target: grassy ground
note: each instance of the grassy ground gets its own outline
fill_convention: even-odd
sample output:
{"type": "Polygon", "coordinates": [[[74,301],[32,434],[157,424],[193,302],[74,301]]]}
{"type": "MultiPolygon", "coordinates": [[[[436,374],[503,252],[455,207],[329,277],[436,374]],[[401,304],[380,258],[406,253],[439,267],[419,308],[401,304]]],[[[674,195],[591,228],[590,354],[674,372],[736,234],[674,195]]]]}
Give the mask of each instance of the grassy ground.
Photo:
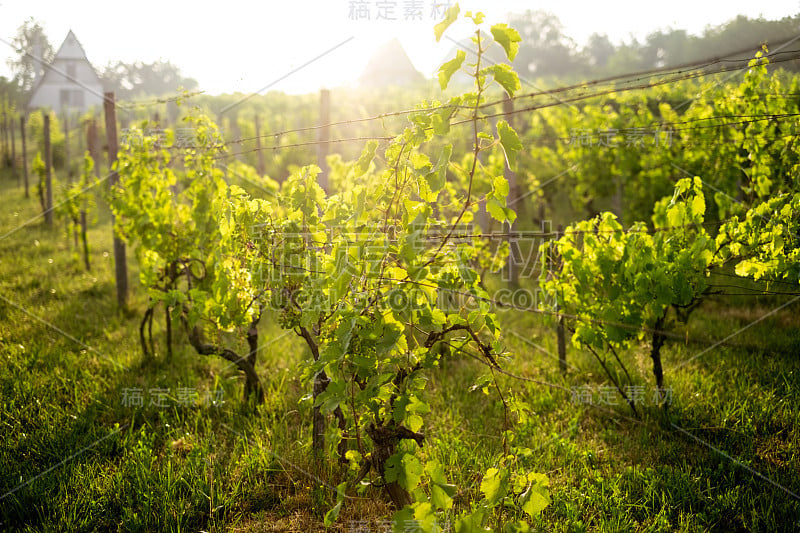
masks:
{"type": "MultiPolygon", "coordinates": [[[[37,206],[7,174],[0,174],[0,519],[0,530],[45,531],[323,531],[322,517],[336,499],[333,488],[347,473],[310,459],[310,405],[300,400],[310,388],[296,377],[295,365],[307,355],[298,339],[281,331],[268,317],[262,321],[259,369],[268,398],[254,415],[241,400],[242,381],[235,368],[220,359],[200,357],[185,347],[180,334],[172,360],[164,357],[160,316],[155,329],[160,353],[151,361],[143,361],[138,344],[138,325],[145,303],[131,264],[132,298],[129,313],[120,313],[115,306],[110,226],[105,212],[91,231],[92,272],[86,273],[62,229],[48,230],[37,216],[37,206]]],[[[667,415],[655,407],[647,344],[622,355],[641,391],[638,421],[610,390],[601,368],[588,356],[571,347],[566,377],[557,372],[554,331],[533,314],[501,313],[514,358],[506,363],[512,373],[563,387],[559,388],[505,378],[532,407],[531,421],[517,428],[517,442],[534,450],[527,464],[550,477],[552,502],[535,525],[541,531],[792,531],[800,530],[800,303],[769,313],[792,299],[788,297],[718,297],[695,311],[688,328],[677,330],[684,339],[670,341],[664,349],[665,371],[673,402],[667,415]],[[586,385],[593,406],[574,395],[586,385]],[[754,322],[739,334],[714,344],[754,322]]],[[[496,396],[469,391],[472,381],[485,370],[472,360],[453,359],[429,377],[433,411],[428,419],[426,453],[444,463],[452,483],[473,488],[501,446],[502,408],[496,396]]],[[[378,530],[392,512],[378,488],[348,500],[334,531],[378,530]]],[[[468,506],[471,492],[459,501],[468,506]]]]}

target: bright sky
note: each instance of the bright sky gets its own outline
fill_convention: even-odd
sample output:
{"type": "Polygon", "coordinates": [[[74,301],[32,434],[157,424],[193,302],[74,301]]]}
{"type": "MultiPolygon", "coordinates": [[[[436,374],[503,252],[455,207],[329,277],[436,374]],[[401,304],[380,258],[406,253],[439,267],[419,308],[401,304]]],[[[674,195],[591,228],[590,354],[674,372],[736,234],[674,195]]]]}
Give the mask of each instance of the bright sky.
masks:
{"type": "MultiPolygon", "coordinates": [[[[213,94],[224,92],[256,92],[266,87],[287,92],[306,92],[355,82],[371,54],[379,46],[397,36],[417,68],[426,76],[434,72],[453,44],[449,40],[436,44],[433,35],[432,0],[262,0],[258,1],[228,0],[223,2],[147,0],[126,3],[91,0],[0,0],[0,37],[8,43],[22,23],[31,16],[40,21],[56,50],[71,28],[97,69],[112,61],[141,61],[169,60],[200,83],[201,89],[213,94]],[[351,5],[362,3],[369,10],[370,19],[351,20],[351,5]],[[406,9],[420,6],[421,18],[405,20],[406,9]],[[395,16],[396,22],[378,18],[381,5],[394,10],[384,10],[384,16],[395,16]]],[[[591,33],[607,33],[614,42],[644,37],[651,31],[673,27],[700,34],[705,26],[722,24],[739,14],[776,19],[797,13],[798,0],[758,3],[751,0],[728,0],[721,2],[682,0],[651,2],[640,0],[559,0],[548,4],[523,0],[465,1],[460,2],[462,9],[484,11],[489,24],[502,21],[507,13],[535,9],[549,10],[559,17],[567,33],[581,45],[591,33]]],[[[4,60],[14,55],[12,48],[0,41],[0,76],[11,76],[4,60]]],[[[458,40],[471,31],[467,24],[458,24],[447,35],[458,40]]]]}

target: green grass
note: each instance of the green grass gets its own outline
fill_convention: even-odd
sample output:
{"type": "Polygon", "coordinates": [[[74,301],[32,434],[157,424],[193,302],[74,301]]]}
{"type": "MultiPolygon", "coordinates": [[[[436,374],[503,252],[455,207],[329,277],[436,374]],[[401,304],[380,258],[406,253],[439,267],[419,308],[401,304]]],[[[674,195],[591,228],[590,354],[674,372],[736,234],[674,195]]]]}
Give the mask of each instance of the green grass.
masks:
{"type": "MultiPolygon", "coordinates": [[[[347,474],[334,464],[316,464],[310,457],[310,405],[300,400],[310,388],[297,378],[296,366],[307,354],[298,338],[281,331],[269,315],[262,322],[258,368],[268,397],[255,414],[241,401],[242,377],[222,359],[200,357],[189,349],[179,328],[173,359],[164,357],[163,314],[157,317],[155,331],[159,354],[144,362],[138,344],[138,326],[145,304],[132,259],[130,312],[116,310],[108,214],[103,211],[91,230],[92,272],[86,273],[62,229],[48,230],[40,218],[0,240],[0,496],[14,491],[0,500],[0,530],[41,531],[323,531],[322,517],[336,499],[334,488],[347,474]],[[153,389],[170,389],[163,406],[150,405],[153,389]],[[124,405],[133,388],[142,390],[143,407],[124,405]],[[195,392],[199,401],[184,401],[195,392]]],[[[622,354],[635,382],[647,391],[640,421],[613,395],[614,405],[588,405],[572,402],[571,388],[589,384],[597,396],[608,384],[599,364],[570,346],[570,371],[562,377],[554,359],[525,341],[555,353],[555,331],[534,314],[501,312],[512,357],[505,365],[512,373],[567,388],[563,390],[501,376],[532,407],[530,421],[515,428],[516,444],[534,450],[524,464],[550,477],[552,503],[534,524],[541,531],[796,531],[800,526],[800,501],[754,472],[800,495],[800,324],[795,303],[715,347],[711,345],[788,301],[789,297],[720,297],[705,302],[691,317],[685,340],[671,340],[664,349],[665,375],[673,400],[667,416],[650,401],[653,388],[647,344],[622,354]],[[676,426],[707,442],[709,447],[682,433],[676,426]]],[[[431,410],[424,453],[443,463],[452,482],[467,490],[457,501],[468,506],[484,471],[502,449],[503,409],[495,392],[469,391],[476,377],[487,370],[474,360],[455,358],[430,375],[431,410]]],[[[36,198],[27,199],[8,174],[0,174],[0,237],[38,214],[36,198]]],[[[358,520],[377,526],[393,512],[379,489],[370,488],[347,503],[334,530],[349,531],[358,520]]],[[[513,510],[493,518],[493,527],[515,515],[513,510]]]]}

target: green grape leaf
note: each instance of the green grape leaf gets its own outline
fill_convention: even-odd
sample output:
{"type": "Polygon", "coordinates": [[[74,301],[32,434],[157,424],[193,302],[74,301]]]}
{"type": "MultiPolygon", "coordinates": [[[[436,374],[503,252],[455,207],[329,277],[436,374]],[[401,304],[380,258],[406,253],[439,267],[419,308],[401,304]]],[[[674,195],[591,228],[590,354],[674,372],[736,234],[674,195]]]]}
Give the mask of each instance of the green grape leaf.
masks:
{"type": "Polygon", "coordinates": [[[431,124],[436,135],[446,135],[450,130],[450,120],[455,109],[448,107],[435,111],[431,117],[431,124]]]}
{"type": "Polygon", "coordinates": [[[447,144],[442,149],[439,159],[431,172],[426,177],[427,182],[430,189],[433,193],[438,193],[444,186],[446,182],[446,175],[452,152],[452,144],[447,144]]]}
{"type": "Polygon", "coordinates": [[[494,177],[492,181],[492,185],[495,196],[499,199],[505,199],[508,195],[510,189],[508,181],[504,176],[500,175],[494,177]]]}
{"type": "Polygon", "coordinates": [[[443,468],[439,462],[435,460],[431,460],[426,463],[425,467],[425,471],[430,477],[431,481],[437,484],[447,484],[446,476],[443,468]]]}
{"type": "Polygon", "coordinates": [[[495,64],[481,70],[486,73],[491,74],[495,81],[502,86],[505,91],[511,96],[521,88],[519,77],[510,65],[506,64],[495,64]]]}
{"type": "Polygon", "coordinates": [[[452,76],[459,70],[466,58],[466,53],[462,50],[457,50],[456,57],[451,60],[444,63],[438,70],[438,79],[442,90],[446,89],[452,76]]]}
{"type": "Polygon", "coordinates": [[[510,168],[516,163],[517,153],[522,150],[523,146],[521,141],[515,130],[504,120],[500,120],[497,125],[497,129],[500,139],[501,144],[510,168]]]}
{"type": "Polygon", "coordinates": [[[337,502],[336,505],[327,512],[324,517],[324,526],[328,527],[332,526],[337,519],[340,512],[342,506],[342,502],[337,502]]]}
{"type": "Polygon", "coordinates": [[[356,177],[359,177],[367,172],[372,161],[375,155],[378,144],[378,142],[374,140],[369,140],[366,145],[354,168],[356,177]]]}
{"type": "Polygon", "coordinates": [[[470,388],[470,392],[480,389],[484,394],[489,394],[489,387],[493,381],[492,375],[483,375],[478,377],[474,383],[470,388]]]}
{"type": "Polygon", "coordinates": [[[485,19],[485,17],[484,13],[480,12],[475,12],[474,14],[470,11],[465,12],[465,17],[470,18],[471,18],[476,25],[478,25],[482,24],[485,19]]]}
{"type": "Polygon", "coordinates": [[[328,386],[325,391],[318,395],[316,399],[315,405],[320,407],[321,411],[326,414],[331,413],[347,398],[345,389],[346,385],[344,381],[333,381],[328,386]]]}
{"type": "Polygon", "coordinates": [[[504,23],[492,25],[491,30],[490,30],[496,42],[502,46],[509,61],[513,61],[515,58],[519,50],[519,44],[522,40],[518,31],[509,27],[504,23]]]}
{"type": "Polygon", "coordinates": [[[431,500],[434,506],[439,509],[446,510],[452,508],[453,504],[452,498],[456,493],[456,487],[453,485],[448,485],[432,484],[431,489],[431,500]]]}
{"type": "Polygon", "coordinates": [[[413,508],[407,506],[393,514],[392,518],[393,524],[393,533],[407,533],[408,529],[407,524],[415,522],[413,508]]]}
{"type": "Polygon", "coordinates": [[[460,10],[459,5],[457,4],[448,9],[443,20],[435,25],[434,31],[437,43],[441,38],[443,34],[450,25],[457,20],[460,10]]]}
{"type": "Polygon", "coordinates": [[[479,508],[471,513],[458,519],[455,525],[455,533],[483,533],[491,530],[486,528],[485,525],[487,518],[487,510],[484,508],[479,508]]]}
{"type": "Polygon", "coordinates": [[[396,482],[402,487],[409,491],[413,491],[418,486],[423,474],[423,466],[419,460],[414,455],[401,452],[396,452],[385,462],[385,479],[387,483],[396,482]]]}
{"type": "Polygon", "coordinates": [[[551,502],[547,488],[535,483],[524,493],[520,497],[520,501],[523,511],[533,518],[539,515],[551,502]]]}
{"type": "Polygon", "coordinates": [[[329,528],[337,519],[342,507],[343,502],[345,497],[345,493],[347,484],[348,483],[344,482],[337,486],[337,501],[336,505],[325,514],[324,519],[324,525],[329,528]]]}
{"type": "Polygon", "coordinates": [[[507,493],[509,485],[508,480],[509,475],[506,469],[489,468],[484,475],[480,485],[480,490],[484,495],[489,505],[493,505],[502,500],[507,493]]]}
{"type": "Polygon", "coordinates": [[[698,193],[692,198],[691,205],[691,209],[693,214],[702,218],[705,213],[706,206],[704,197],[702,193],[698,193]]]}
{"type": "Polygon", "coordinates": [[[507,221],[512,224],[516,218],[516,213],[511,209],[507,207],[496,198],[492,196],[487,196],[486,205],[487,212],[496,220],[502,223],[507,221]]]}

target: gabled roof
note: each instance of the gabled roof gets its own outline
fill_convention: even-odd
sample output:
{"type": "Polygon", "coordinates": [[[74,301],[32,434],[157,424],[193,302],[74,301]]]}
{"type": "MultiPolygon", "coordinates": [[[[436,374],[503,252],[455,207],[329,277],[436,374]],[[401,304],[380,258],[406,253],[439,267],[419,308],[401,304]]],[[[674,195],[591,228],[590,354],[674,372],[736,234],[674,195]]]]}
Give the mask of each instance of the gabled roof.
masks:
{"type": "Polygon", "coordinates": [[[361,85],[367,87],[383,87],[393,85],[402,86],[424,81],[424,76],[416,69],[403,48],[399,40],[395,38],[382,46],[376,51],[367,64],[360,78],[361,85]]]}
{"type": "Polygon", "coordinates": [[[88,61],[84,50],[82,46],[75,36],[74,32],[70,29],[65,39],[53,59],[78,59],[88,61]]]}
{"type": "MultiPolygon", "coordinates": [[[[95,78],[98,83],[102,84],[102,81],[86,55],[84,49],[72,30],[70,29],[65,39],[62,43],[50,64],[46,65],[43,72],[34,85],[31,90],[29,101],[33,96],[56,62],[60,60],[76,60],[85,62],[89,67],[95,78]]],[[[66,72],[58,72],[58,74],[66,75],[66,72]]]]}

